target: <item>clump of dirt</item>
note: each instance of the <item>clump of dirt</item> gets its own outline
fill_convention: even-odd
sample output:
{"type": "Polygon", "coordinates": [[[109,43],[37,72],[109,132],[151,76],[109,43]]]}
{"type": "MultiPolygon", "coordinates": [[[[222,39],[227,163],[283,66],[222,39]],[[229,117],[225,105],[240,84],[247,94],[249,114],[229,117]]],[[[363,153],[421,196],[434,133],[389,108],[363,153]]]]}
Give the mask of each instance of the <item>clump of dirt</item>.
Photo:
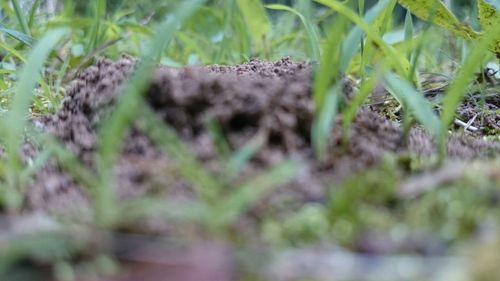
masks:
{"type": "MultiPolygon", "coordinates": [[[[360,110],[350,129],[349,143],[344,146],[340,132],[340,118],[333,130],[325,162],[317,162],[313,154],[310,133],[314,117],[311,84],[311,65],[284,58],[275,62],[253,60],[242,65],[226,66],[187,67],[179,69],[159,67],[155,70],[151,84],[145,96],[146,103],[164,120],[165,124],[173,128],[208,170],[214,173],[222,173],[224,164],[208,125],[211,121],[219,126],[230,149],[234,152],[259,136],[265,136],[266,143],[252,158],[240,173],[239,178],[245,179],[291,157],[302,160],[304,167],[293,182],[283,187],[286,191],[286,198],[292,197],[295,203],[323,199],[327,184],[359,170],[376,165],[387,152],[409,152],[425,156],[435,153],[436,147],[431,137],[420,129],[414,129],[407,142],[403,141],[402,130],[395,124],[379,115],[368,106],[360,110]]],[[[93,169],[99,140],[98,132],[101,121],[109,115],[114,103],[121,93],[121,85],[134,68],[136,61],[128,56],[117,61],[101,60],[80,74],[72,86],[68,88],[66,97],[60,110],[45,120],[45,129],[57,138],[87,166],[93,169]]],[[[121,198],[138,197],[152,189],[162,189],[178,196],[192,196],[189,186],[175,174],[166,172],[173,170],[172,160],[153,145],[143,132],[134,127],[127,138],[120,158],[115,166],[116,186],[117,193],[121,198]]],[[[38,174],[28,193],[27,201],[30,208],[55,211],[88,204],[88,197],[84,188],[73,179],[54,162],[50,162],[38,174]]],[[[461,159],[484,157],[500,151],[500,145],[467,136],[454,136],[449,143],[449,156],[461,159]]],[[[346,78],[344,90],[347,96],[352,96],[354,89],[352,82],[346,78]]],[[[281,202],[284,197],[278,193],[270,195],[264,200],[281,202]]]]}

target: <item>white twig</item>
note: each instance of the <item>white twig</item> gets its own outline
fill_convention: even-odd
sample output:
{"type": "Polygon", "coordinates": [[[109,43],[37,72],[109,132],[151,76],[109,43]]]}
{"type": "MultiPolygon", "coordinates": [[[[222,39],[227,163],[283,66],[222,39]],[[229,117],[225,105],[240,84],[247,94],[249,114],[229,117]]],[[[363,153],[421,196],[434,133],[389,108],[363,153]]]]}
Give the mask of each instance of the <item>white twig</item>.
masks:
{"type": "Polygon", "coordinates": [[[472,132],[475,132],[479,130],[479,128],[472,126],[472,124],[475,120],[477,118],[478,114],[476,114],[473,118],[466,123],[458,119],[455,119],[454,123],[457,125],[464,127],[465,130],[468,130],[472,132]]]}

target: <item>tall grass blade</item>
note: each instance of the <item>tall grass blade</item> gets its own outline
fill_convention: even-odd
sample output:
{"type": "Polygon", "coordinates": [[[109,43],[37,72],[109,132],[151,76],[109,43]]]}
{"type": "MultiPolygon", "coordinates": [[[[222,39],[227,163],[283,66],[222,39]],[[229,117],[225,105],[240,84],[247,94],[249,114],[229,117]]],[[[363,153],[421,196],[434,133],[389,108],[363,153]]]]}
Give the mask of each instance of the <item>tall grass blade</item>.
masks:
{"type": "Polygon", "coordinates": [[[41,71],[48,56],[51,51],[62,38],[68,33],[68,29],[57,29],[48,32],[37,44],[32,51],[29,56],[26,63],[22,68],[16,88],[14,98],[12,102],[11,109],[6,117],[4,121],[4,125],[8,130],[9,148],[15,149],[20,143],[20,138],[25,127],[26,119],[30,104],[32,100],[34,91],[41,76],[41,71]]]}
{"type": "Polygon", "coordinates": [[[99,44],[99,39],[101,32],[102,23],[105,19],[106,11],[106,1],[104,0],[94,0],[93,3],[94,15],[94,19],[91,31],[89,38],[90,40],[88,43],[88,51],[96,49],[99,44]]]}
{"type": "Polygon", "coordinates": [[[41,3],[41,0],[35,0],[35,2],[33,3],[29,13],[28,21],[28,25],[30,29],[33,25],[34,24],[37,11],[41,3]]]}
{"type": "MultiPolygon", "coordinates": [[[[349,33],[343,42],[342,47],[342,54],[340,62],[341,72],[345,72],[348,68],[349,64],[354,56],[359,53],[361,46],[359,43],[363,38],[363,30],[359,27],[354,27],[349,33]]],[[[389,3],[389,0],[381,0],[367,12],[363,19],[367,24],[371,24],[386,8],[389,3]]]]}
{"type": "Polygon", "coordinates": [[[272,4],[264,6],[269,9],[287,11],[297,16],[301,21],[305,28],[308,38],[311,52],[311,56],[313,60],[317,62],[321,61],[320,37],[316,29],[314,24],[307,18],[298,11],[288,6],[280,4],[272,4]]]}
{"type": "Polygon", "coordinates": [[[10,110],[2,121],[2,126],[5,131],[4,135],[5,139],[5,146],[9,161],[9,167],[8,182],[10,194],[7,197],[11,198],[12,202],[7,202],[10,207],[15,209],[20,202],[15,202],[20,198],[16,194],[19,187],[19,175],[18,171],[21,170],[21,161],[18,154],[18,150],[23,141],[23,132],[26,126],[26,119],[36,86],[41,77],[41,71],[48,56],[51,51],[64,36],[68,33],[68,29],[57,29],[48,32],[37,44],[31,52],[26,63],[21,70],[18,82],[15,89],[15,93],[10,110]]]}
{"type": "Polygon", "coordinates": [[[29,28],[27,19],[26,18],[18,1],[16,0],[11,0],[15,13],[22,30],[27,36],[31,36],[31,33],[29,28]]]}
{"type": "Polygon", "coordinates": [[[197,8],[207,0],[193,0],[182,2],[173,13],[176,18],[169,18],[158,27],[149,49],[143,56],[139,65],[136,71],[123,88],[123,92],[119,99],[113,112],[109,119],[103,122],[100,132],[101,142],[99,149],[99,155],[98,166],[101,178],[99,202],[97,202],[97,210],[98,217],[103,223],[110,222],[113,217],[113,210],[114,200],[110,187],[113,186],[113,177],[112,168],[115,161],[116,157],[122,146],[124,136],[130,125],[138,113],[138,105],[140,104],[142,95],[149,83],[151,78],[150,76],[155,64],[155,58],[159,58],[164,48],[173,38],[178,26],[194,13],[197,8]]]}
{"type": "MultiPolygon", "coordinates": [[[[405,41],[409,41],[413,39],[414,31],[413,21],[412,16],[410,11],[407,11],[405,18],[404,29],[404,37],[405,41]]],[[[411,61],[412,53],[413,52],[409,52],[408,55],[408,60],[411,61]]]]}
{"type": "Polygon", "coordinates": [[[316,72],[314,78],[314,96],[313,94],[316,115],[323,109],[329,88],[330,88],[332,83],[341,78],[340,75],[340,64],[343,38],[345,34],[345,30],[347,25],[347,19],[344,17],[339,17],[327,30],[326,44],[324,45],[323,54],[320,63],[319,68],[316,72]]]}
{"type": "Polygon", "coordinates": [[[313,145],[315,150],[315,154],[321,161],[324,160],[327,155],[327,148],[334,122],[338,109],[339,100],[342,94],[343,85],[343,81],[339,80],[338,82],[327,91],[325,102],[322,107],[321,111],[317,115],[313,125],[312,133],[312,137],[313,145]]]}

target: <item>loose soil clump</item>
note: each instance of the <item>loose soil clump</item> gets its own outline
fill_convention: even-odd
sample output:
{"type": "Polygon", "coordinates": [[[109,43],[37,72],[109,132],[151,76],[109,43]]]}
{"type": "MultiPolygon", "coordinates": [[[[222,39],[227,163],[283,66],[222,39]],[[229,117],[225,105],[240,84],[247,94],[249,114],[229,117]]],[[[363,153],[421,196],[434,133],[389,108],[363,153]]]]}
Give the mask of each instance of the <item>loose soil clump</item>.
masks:
{"type": "MultiPolygon", "coordinates": [[[[151,84],[145,95],[146,102],[161,118],[165,124],[173,129],[208,171],[223,175],[227,157],[219,148],[212,128],[218,128],[229,151],[234,152],[258,138],[263,138],[265,142],[238,174],[238,179],[246,179],[290,158],[298,159],[304,165],[295,180],[265,198],[265,202],[283,202],[284,194],[298,204],[310,201],[320,201],[324,198],[327,187],[353,173],[377,165],[387,153],[406,153],[424,157],[433,155],[436,151],[436,146],[431,137],[421,129],[414,127],[407,141],[403,141],[403,134],[400,127],[377,113],[368,106],[360,109],[351,127],[347,144],[343,144],[339,118],[333,128],[325,161],[319,163],[314,156],[310,134],[314,118],[311,84],[312,71],[310,65],[284,58],[275,62],[255,60],[237,66],[223,66],[187,67],[179,69],[159,67],[155,70],[151,84]]],[[[82,72],[67,90],[67,95],[60,110],[43,121],[45,130],[57,138],[88,167],[95,170],[96,153],[99,142],[98,132],[103,121],[112,113],[113,105],[120,96],[124,82],[137,64],[134,59],[125,56],[115,62],[105,59],[99,61],[82,72]]],[[[120,156],[114,168],[117,183],[115,189],[120,198],[139,197],[151,191],[160,189],[171,198],[189,198],[193,196],[189,185],[173,172],[175,166],[172,159],[160,151],[135,124],[126,139],[120,156]]],[[[30,209],[67,212],[75,207],[84,209],[89,204],[86,190],[54,162],[49,162],[38,174],[28,191],[27,204],[30,209]]],[[[488,142],[469,136],[456,135],[451,138],[448,149],[450,157],[458,159],[470,159],[498,154],[500,147],[498,143],[488,142]]],[[[345,78],[344,89],[346,96],[352,96],[355,92],[354,83],[345,78]]]]}

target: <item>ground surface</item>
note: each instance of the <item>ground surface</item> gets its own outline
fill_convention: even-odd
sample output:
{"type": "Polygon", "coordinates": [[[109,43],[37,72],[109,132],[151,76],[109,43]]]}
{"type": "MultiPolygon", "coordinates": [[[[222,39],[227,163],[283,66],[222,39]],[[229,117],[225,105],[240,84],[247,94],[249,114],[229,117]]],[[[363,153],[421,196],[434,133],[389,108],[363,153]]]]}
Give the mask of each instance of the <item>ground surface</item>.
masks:
{"type": "MultiPolygon", "coordinates": [[[[333,128],[325,160],[319,163],[314,156],[310,134],[314,115],[311,86],[311,68],[308,64],[284,58],[275,62],[253,60],[245,64],[233,66],[188,67],[179,69],[158,67],[145,97],[148,105],[168,126],[172,128],[200,161],[206,170],[222,178],[228,175],[228,155],[250,144],[256,144],[255,153],[227,179],[226,184],[235,186],[288,159],[298,160],[301,164],[300,170],[292,180],[273,191],[265,194],[230,227],[237,234],[239,242],[257,240],[268,217],[280,220],[309,204],[328,205],[334,189],[358,174],[384,165],[388,155],[396,156],[396,164],[392,167],[401,179],[411,179],[415,165],[419,173],[424,173],[429,166],[418,164],[432,162],[437,148],[430,136],[416,125],[406,141],[399,126],[382,115],[379,107],[366,106],[360,109],[351,127],[347,144],[342,141],[340,118],[333,128]]],[[[67,95],[60,110],[56,114],[36,120],[42,129],[54,135],[88,167],[94,170],[100,125],[110,113],[113,105],[122,92],[121,86],[136,63],[132,58],[124,57],[117,61],[102,60],[83,71],[67,90],[67,95]]],[[[120,200],[153,196],[179,202],[196,201],[198,196],[189,182],[180,177],[175,161],[149,139],[139,120],[128,135],[115,169],[116,184],[113,188],[120,200]]],[[[27,191],[26,211],[41,211],[86,220],[90,206],[88,191],[54,162],[49,162],[39,172],[27,191]]],[[[498,95],[486,98],[487,110],[483,125],[475,121],[473,125],[481,129],[476,133],[455,134],[450,139],[448,149],[449,163],[493,159],[500,154],[500,143],[484,140],[483,136],[499,128],[498,110],[500,106],[498,95]]],[[[353,251],[379,254],[408,252],[447,254],[446,246],[435,247],[434,243],[412,233],[399,242],[388,239],[381,233],[371,233],[365,229],[362,234],[339,243],[353,251]]],[[[127,223],[126,230],[135,233],[162,235],[176,239],[185,234],[177,228],[177,224],[152,221],[127,223]]],[[[214,275],[221,266],[228,274],[236,269],[225,245],[208,243],[192,250],[215,253],[213,268],[207,269],[214,275]],[[204,246],[214,250],[204,251],[204,246]]],[[[409,181],[388,192],[395,194],[381,204],[388,206],[395,197],[418,194],[427,183],[409,181]]],[[[477,104],[471,97],[459,110],[466,121],[479,112],[477,104]]],[[[147,262],[132,265],[132,277],[119,280],[137,280],[147,266],[147,262]]],[[[346,96],[352,96],[356,91],[354,83],[346,78],[344,89],[346,96]]],[[[449,181],[450,173],[444,171],[444,180],[437,175],[430,178],[430,185],[449,181]]],[[[204,256],[185,252],[180,256],[191,266],[199,266],[190,256],[204,256]]],[[[37,154],[37,148],[32,145],[23,154],[27,162],[37,154]]],[[[453,165],[451,180],[459,179],[461,170],[453,165]]],[[[285,235],[293,246],[295,237],[285,235]]],[[[159,276],[165,273],[166,268],[159,268],[159,276]]],[[[329,211],[335,216],[336,206],[329,211]]],[[[216,277],[221,281],[229,276],[216,277]]],[[[156,274],[154,269],[146,274],[156,274]]],[[[277,272],[285,280],[291,280],[277,272]]],[[[135,252],[134,257],[142,256],[135,252]]]]}
{"type": "MultiPolygon", "coordinates": [[[[313,118],[313,102],[311,96],[311,68],[306,64],[285,59],[276,62],[252,61],[246,64],[234,66],[214,66],[173,69],[162,67],[156,68],[152,84],[146,95],[147,104],[170,126],[174,129],[208,170],[218,173],[223,173],[224,162],[208,124],[214,121],[219,126],[229,148],[234,151],[256,138],[263,137],[265,143],[241,171],[241,177],[247,177],[290,158],[299,158],[304,164],[304,171],[286,188],[287,192],[299,192],[303,200],[321,200],[324,195],[325,180],[340,180],[351,173],[373,166],[388,152],[416,154],[421,157],[429,157],[436,153],[436,147],[429,135],[417,128],[411,132],[408,142],[403,141],[402,130],[367,106],[357,114],[351,130],[348,144],[343,146],[338,126],[334,128],[329,146],[330,152],[323,164],[315,161],[311,145],[310,134],[313,118]]],[[[103,60],[85,70],[71,86],[61,109],[53,116],[47,118],[45,128],[56,136],[89,167],[93,166],[97,143],[97,131],[101,122],[120,93],[120,86],[135,63],[132,59],[125,57],[116,62],[103,60]]],[[[165,183],[173,181],[163,172],[172,170],[168,155],[162,154],[138,129],[134,129],[128,138],[116,171],[119,197],[136,196],[145,191],[144,187],[151,184],[151,178],[165,183]]],[[[50,164],[38,177],[29,194],[29,206],[34,209],[61,209],[86,204],[85,192],[66,175],[50,164]]],[[[450,157],[463,160],[497,155],[500,150],[500,144],[481,140],[481,134],[473,135],[452,136],[448,150],[450,157]]],[[[478,110],[475,105],[465,106],[460,110],[469,116],[478,110]]],[[[498,115],[488,116],[488,128],[498,126],[498,115]]],[[[499,107],[498,98],[487,99],[487,106],[494,109],[499,107]]],[[[180,183],[175,183],[172,192],[190,188],[180,183]]],[[[355,91],[346,79],[345,93],[355,91]]]]}

